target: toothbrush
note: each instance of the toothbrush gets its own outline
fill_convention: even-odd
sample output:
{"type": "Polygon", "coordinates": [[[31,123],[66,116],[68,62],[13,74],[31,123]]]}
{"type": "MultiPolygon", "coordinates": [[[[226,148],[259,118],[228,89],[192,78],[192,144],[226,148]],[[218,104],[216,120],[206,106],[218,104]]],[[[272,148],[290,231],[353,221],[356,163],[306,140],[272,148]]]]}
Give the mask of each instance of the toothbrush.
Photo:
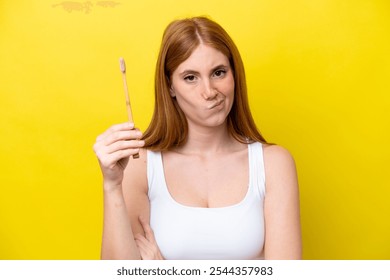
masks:
{"type": "MultiPolygon", "coordinates": [[[[125,95],[126,101],[126,105],[128,117],[128,121],[132,123],[134,123],[133,119],[131,106],[129,94],[127,85],[126,74],[126,67],[124,59],[122,57],[119,59],[120,65],[120,70],[122,73],[123,82],[125,95]]],[[[139,153],[135,154],[133,156],[134,160],[135,159],[139,158],[139,153]]]]}

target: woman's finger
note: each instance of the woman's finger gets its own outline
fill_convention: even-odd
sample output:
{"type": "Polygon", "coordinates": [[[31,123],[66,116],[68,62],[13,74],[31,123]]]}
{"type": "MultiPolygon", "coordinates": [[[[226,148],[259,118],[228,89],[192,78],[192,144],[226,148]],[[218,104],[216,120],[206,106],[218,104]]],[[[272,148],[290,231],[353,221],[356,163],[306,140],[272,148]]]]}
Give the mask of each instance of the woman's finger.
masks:
{"type": "Polygon", "coordinates": [[[150,260],[155,258],[155,251],[151,243],[143,236],[139,234],[139,235],[136,236],[135,239],[136,244],[139,249],[141,256],[143,260],[150,260]]]}
{"type": "Polygon", "coordinates": [[[139,235],[135,237],[136,242],[146,251],[151,252],[149,253],[153,252],[153,244],[149,241],[143,236],[141,235],[139,235]]]}
{"type": "Polygon", "coordinates": [[[104,151],[106,154],[110,154],[114,153],[118,151],[130,149],[138,149],[142,148],[145,144],[146,143],[142,140],[122,140],[111,144],[111,145],[105,147],[104,151]]]}
{"type": "Polygon", "coordinates": [[[110,154],[100,159],[99,159],[102,165],[109,168],[113,168],[117,163],[119,161],[125,158],[127,158],[137,153],[139,153],[140,149],[136,148],[134,149],[132,149],[120,150],[110,154]]]}
{"type": "Polygon", "coordinates": [[[134,123],[133,123],[125,122],[127,123],[116,124],[107,129],[107,130],[97,137],[96,141],[98,142],[107,137],[107,135],[111,134],[117,131],[126,130],[130,130],[134,129],[134,123]]]}
{"type": "Polygon", "coordinates": [[[142,137],[142,132],[138,130],[133,130],[135,129],[131,130],[126,130],[116,131],[106,135],[105,137],[101,139],[101,143],[102,141],[103,145],[107,145],[107,146],[118,141],[127,140],[134,140],[138,139],[142,137]]]}
{"type": "Polygon", "coordinates": [[[142,244],[146,254],[153,259],[158,260],[162,260],[164,259],[161,254],[160,250],[155,239],[154,233],[149,224],[143,216],[139,216],[139,220],[143,229],[145,233],[145,236],[138,234],[138,238],[140,245],[142,244]]]}
{"type": "Polygon", "coordinates": [[[139,216],[139,220],[143,229],[144,230],[146,239],[152,242],[156,243],[153,231],[150,226],[148,222],[147,222],[143,216],[139,216]]]}

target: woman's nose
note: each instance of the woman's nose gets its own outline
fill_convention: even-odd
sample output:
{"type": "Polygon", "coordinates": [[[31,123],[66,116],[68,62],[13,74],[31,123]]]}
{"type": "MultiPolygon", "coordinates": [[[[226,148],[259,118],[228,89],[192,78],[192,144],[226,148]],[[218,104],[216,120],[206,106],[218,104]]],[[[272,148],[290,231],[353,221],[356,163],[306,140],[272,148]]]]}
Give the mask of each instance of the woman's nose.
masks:
{"type": "Polygon", "coordinates": [[[215,98],[216,97],[218,93],[216,89],[213,86],[211,82],[207,80],[207,81],[204,82],[203,94],[203,98],[207,100],[211,100],[215,98]]]}

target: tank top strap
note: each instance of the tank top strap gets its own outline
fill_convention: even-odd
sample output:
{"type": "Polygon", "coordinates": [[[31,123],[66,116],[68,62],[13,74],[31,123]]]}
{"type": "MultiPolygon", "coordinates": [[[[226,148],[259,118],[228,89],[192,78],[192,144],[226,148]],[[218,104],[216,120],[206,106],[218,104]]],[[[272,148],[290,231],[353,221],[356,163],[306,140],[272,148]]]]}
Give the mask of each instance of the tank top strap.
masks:
{"type": "Polygon", "coordinates": [[[261,142],[255,142],[248,145],[249,161],[250,179],[249,177],[250,183],[250,187],[257,191],[261,198],[265,196],[265,172],[263,156],[263,147],[261,142]]]}

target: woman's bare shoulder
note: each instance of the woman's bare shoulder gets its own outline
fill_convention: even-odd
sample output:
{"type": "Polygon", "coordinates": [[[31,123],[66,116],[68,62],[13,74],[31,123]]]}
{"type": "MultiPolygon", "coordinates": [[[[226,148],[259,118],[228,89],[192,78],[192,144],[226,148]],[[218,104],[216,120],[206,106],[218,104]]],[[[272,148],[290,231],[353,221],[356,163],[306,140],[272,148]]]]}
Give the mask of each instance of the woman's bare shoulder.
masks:
{"type": "Polygon", "coordinates": [[[285,148],[281,146],[277,145],[263,144],[264,162],[269,165],[274,165],[279,166],[280,164],[287,165],[291,165],[295,166],[295,162],[293,157],[289,151],[285,148]]]}
{"type": "Polygon", "coordinates": [[[264,157],[264,161],[265,171],[267,186],[269,188],[272,186],[284,186],[283,188],[290,186],[295,187],[297,181],[296,168],[295,162],[293,157],[289,151],[285,148],[281,146],[277,145],[263,145],[264,157]]]}

